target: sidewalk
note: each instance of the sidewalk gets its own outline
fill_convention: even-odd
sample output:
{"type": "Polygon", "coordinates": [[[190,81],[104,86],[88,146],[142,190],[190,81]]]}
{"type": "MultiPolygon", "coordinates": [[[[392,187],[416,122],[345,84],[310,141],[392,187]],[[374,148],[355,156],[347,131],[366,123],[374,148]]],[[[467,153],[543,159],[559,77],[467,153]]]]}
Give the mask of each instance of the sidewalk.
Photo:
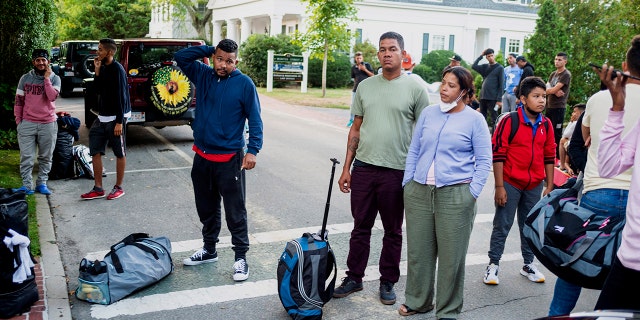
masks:
{"type": "Polygon", "coordinates": [[[36,211],[39,228],[41,252],[41,256],[38,262],[35,266],[36,280],[38,287],[40,300],[34,304],[29,312],[9,319],[13,320],[32,320],[49,319],[72,320],[67,289],[67,284],[58,247],[55,236],[51,215],[49,203],[47,196],[36,194],[37,200],[36,211]]]}

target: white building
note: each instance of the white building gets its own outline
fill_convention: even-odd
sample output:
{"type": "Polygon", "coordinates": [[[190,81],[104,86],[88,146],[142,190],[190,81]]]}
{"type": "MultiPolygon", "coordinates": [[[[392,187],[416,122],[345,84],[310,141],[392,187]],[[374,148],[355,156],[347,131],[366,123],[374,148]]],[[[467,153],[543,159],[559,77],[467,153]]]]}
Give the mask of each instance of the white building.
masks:
{"type": "MultiPolygon", "coordinates": [[[[387,31],[399,32],[405,38],[405,50],[416,57],[434,50],[443,49],[455,51],[468,62],[472,61],[486,48],[490,47],[503,53],[523,53],[524,37],[533,34],[537,17],[537,9],[531,6],[531,0],[363,0],[355,2],[360,20],[351,23],[351,29],[358,32],[357,42],[368,40],[376,46],[381,34],[387,31]]],[[[282,33],[290,34],[298,30],[305,32],[305,22],[308,17],[305,6],[300,0],[210,0],[206,7],[213,9],[213,30],[212,43],[216,43],[223,38],[222,27],[226,21],[226,37],[241,43],[254,33],[265,33],[273,35],[282,33]]]]}
{"type": "MultiPolygon", "coordinates": [[[[165,3],[163,4],[153,4],[151,8],[151,20],[149,24],[149,32],[146,37],[157,38],[187,38],[192,39],[198,37],[196,29],[192,26],[191,18],[188,13],[176,14],[176,10],[170,3],[165,3]]],[[[204,6],[196,8],[199,11],[204,11],[205,7],[204,6]]],[[[210,36],[210,28],[207,28],[207,35],[210,36]]]]}
{"type": "MultiPolygon", "coordinates": [[[[534,31],[537,16],[536,9],[530,6],[530,0],[363,0],[355,3],[361,20],[351,24],[353,29],[360,35],[356,41],[370,40],[375,46],[380,35],[387,31],[395,31],[403,35],[407,52],[420,56],[432,50],[445,49],[454,51],[468,61],[472,61],[488,46],[505,53],[523,53],[524,38],[534,31]]],[[[210,0],[208,7],[213,9],[213,43],[217,43],[222,37],[221,27],[224,20],[227,25],[227,37],[242,43],[252,33],[268,33],[272,35],[280,33],[292,33],[298,29],[304,33],[305,27],[306,9],[299,0],[210,0]]]]}

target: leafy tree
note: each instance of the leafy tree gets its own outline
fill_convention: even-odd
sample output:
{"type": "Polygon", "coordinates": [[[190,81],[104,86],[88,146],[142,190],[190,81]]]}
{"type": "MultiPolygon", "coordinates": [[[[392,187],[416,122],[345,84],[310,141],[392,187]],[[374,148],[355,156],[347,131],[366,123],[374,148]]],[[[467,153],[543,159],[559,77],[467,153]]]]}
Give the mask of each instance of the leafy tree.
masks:
{"type": "Polygon", "coordinates": [[[569,105],[582,102],[586,102],[589,96],[598,91],[600,82],[597,76],[587,64],[592,62],[600,64],[606,61],[619,68],[624,60],[630,39],[640,31],[639,27],[640,17],[636,9],[638,2],[633,0],[587,0],[581,1],[557,0],[555,4],[561,17],[567,22],[567,33],[571,46],[567,68],[572,72],[572,78],[571,91],[569,97],[569,105]]]}
{"type": "Polygon", "coordinates": [[[302,45],[303,49],[311,51],[313,57],[323,59],[322,78],[322,84],[323,98],[326,94],[327,61],[331,52],[338,50],[347,51],[352,34],[348,30],[348,24],[353,21],[357,21],[357,10],[354,4],[354,0],[300,0],[304,3],[308,3],[307,11],[310,16],[308,22],[308,28],[305,34],[301,34],[297,36],[296,41],[302,45]]]}
{"type": "Polygon", "coordinates": [[[423,65],[427,68],[420,68],[416,71],[415,67],[413,72],[421,75],[426,82],[431,83],[441,81],[442,77],[442,72],[445,66],[449,65],[450,61],[449,58],[453,56],[455,52],[447,50],[435,50],[423,55],[420,61],[420,65],[415,66],[423,65]]]}
{"type": "Polygon", "coordinates": [[[31,55],[33,49],[40,48],[50,49],[55,32],[55,8],[52,2],[47,0],[15,0],[0,2],[0,55],[3,59],[0,59],[0,89],[0,138],[2,147],[9,146],[17,147],[13,143],[5,141],[5,137],[16,137],[8,131],[15,129],[15,119],[13,115],[16,87],[21,76],[32,68],[31,55]]]}
{"type": "MultiPolygon", "coordinates": [[[[582,1],[562,0],[554,0],[552,6],[556,9],[558,17],[565,22],[562,30],[571,46],[564,50],[569,56],[567,67],[572,73],[571,89],[567,105],[586,102],[591,95],[599,90],[600,81],[597,76],[587,64],[592,62],[599,64],[606,62],[619,68],[624,60],[631,38],[640,32],[640,14],[637,10],[638,0],[586,0],[582,1]]],[[[536,68],[536,74],[546,78],[554,69],[551,62],[557,50],[547,52],[548,56],[545,61],[550,67],[541,71],[541,62],[531,59],[536,68]]],[[[537,34],[540,40],[538,46],[548,46],[550,42],[555,36],[547,31],[537,34]]],[[[549,0],[537,0],[537,4],[541,5],[540,16],[542,17],[542,7],[551,5],[549,0]]],[[[525,44],[530,52],[530,56],[539,49],[532,48],[527,41],[525,44]]],[[[565,119],[569,119],[570,111],[568,107],[565,119]]]]}
{"type": "Polygon", "coordinates": [[[98,39],[106,37],[117,38],[144,37],[148,32],[148,26],[150,19],[150,0],[58,0],[57,4],[60,14],[58,18],[58,41],[77,39],[98,39]]]}
{"type": "Polygon", "coordinates": [[[570,48],[567,28],[563,18],[559,15],[558,10],[553,0],[542,0],[537,19],[534,34],[525,39],[525,45],[527,58],[535,67],[535,73],[546,81],[549,75],[555,70],[554,63],[554,58],[558,52],[564,52],[571,53],[570,48]]]}
{"type": "Polygon", "coordinates": [[[208,34],[212,34],[212,29],[211,18],[213,13],[212,9],[207,8],[208,0],[151,0],[151,5],[155,7],[171,7],[175,10],[171,13],[170,18],[183,24],[186,16],[189,16],[191,24],[196,31],[199,39],[209,39],[208,34]]]}
{"type": "MultiPolygon", "coordinates": [[[[349,58],[349,56],[343,53],[333,52],[332,55],[332,59],[327,62],[327,75],[326,84],[328,88],[343,88],[351,83],[351,74],[350,72],[352,64],[349,58]]],[[[322,85],[322,77],[323,61],[317,58],[313,58],[309,60],[308,81],[309,85],[314,87],[322,85]]]]}
{"type": "Polygon", "coordinates": [[[251,78],[257,86],[266,87],[267,76],[268,50],[273,50],[277,53],[289,53],[298,55],[301,54],[301,48],[293,43],[290,36],[282,34],[275,36],[271,36],[263,34],[253,34],[245,42],[240,45],[239,54],[242,59],[239,64],[240,70],[251,78]]]}
{"type": "Polygon", "coordinates": [[[354,45],[353,50],[355,52],[362,52],[364,61],[370,63],[375,73],[380,67],[380,63],[377,57],[377,46],[373,45],[368,39],[358,44],[354,45]]]}

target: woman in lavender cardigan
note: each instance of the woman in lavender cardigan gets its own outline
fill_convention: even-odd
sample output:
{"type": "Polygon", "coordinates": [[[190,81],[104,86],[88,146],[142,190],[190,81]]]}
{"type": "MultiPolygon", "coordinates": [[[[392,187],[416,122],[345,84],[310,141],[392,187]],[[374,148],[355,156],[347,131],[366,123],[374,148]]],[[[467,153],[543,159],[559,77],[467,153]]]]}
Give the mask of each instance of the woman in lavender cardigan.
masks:
{"type": "Polygon", "coordinates": [[[474,94],[473,78],[470,72],[462,67],[454,67],[444,72],[440,93],[442,103],[425,108],[416,124],[407,157],[403,183],[406,220],[408,267],[406,294],[406,302],[399,307],[399,313],[404,316],[431,311],[434,307],[433,302],[436,293],[436,318],[441,319],[456,319],[463,306],[463,292],[466,254],[476,212],[476,201],[488,177],[492,163],[491,137],[486,121],[480,113],[465,105],[474,94]],[[437,290],[433,291],[436,278],[436,260],[438,261],[437,290]]]}

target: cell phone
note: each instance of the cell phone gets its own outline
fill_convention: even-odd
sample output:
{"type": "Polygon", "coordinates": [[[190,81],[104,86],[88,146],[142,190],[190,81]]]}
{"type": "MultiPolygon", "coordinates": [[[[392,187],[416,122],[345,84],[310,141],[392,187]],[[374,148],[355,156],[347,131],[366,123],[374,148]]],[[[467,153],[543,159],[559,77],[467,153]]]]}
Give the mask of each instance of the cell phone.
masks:
{"type": "MultiPolygon", "coordinates": [[[[637,80],[640,80],[640,77],[638,77],[631,75],[625,74],[621,71],[616,69],[613,69],[614,73],[612,73],[611,79],[614,80],[618,74],[622,75],[622,76],[637,80]]],[[[598,65],[594,63],[589,63],[589,66],[596,68],[599,70],[603,69],[602,68],[602,65],[598,65]]]]}
{"type": "Polygon", "coordinates": [[[365,62],[360,62],[361,65],[365,64],[363,63],[365,62]]]}

